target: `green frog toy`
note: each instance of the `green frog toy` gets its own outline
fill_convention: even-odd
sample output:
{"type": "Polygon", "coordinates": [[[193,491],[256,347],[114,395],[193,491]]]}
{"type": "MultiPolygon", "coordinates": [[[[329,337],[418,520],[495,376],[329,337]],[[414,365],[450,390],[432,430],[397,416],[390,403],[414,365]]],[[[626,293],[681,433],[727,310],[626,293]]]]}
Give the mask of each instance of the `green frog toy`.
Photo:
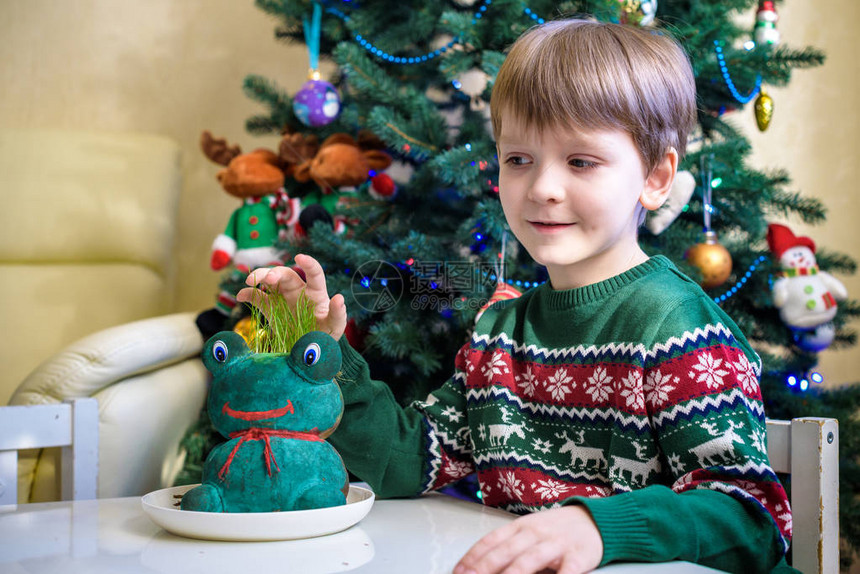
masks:
{"type": "Polygon", "coordinates": [[[181,509],[214,512],[269,512],[314,509],[345,504],[348,487],[348,476],[339,453],[324,439],[333,433],[343,414],[343,401],[340,389],[334,379],[341,366],[341,354],[337,342],[324,332],[312,331],[302,336],[288,353],[253,353],[239,334],[225,331],[215,335],[207,341],[203,351],[204,364],[213,376],[207,407],[214,427],[229,440],[213,449],[205,461],[202,484],[185,493],[181,501],[181,509]]]}

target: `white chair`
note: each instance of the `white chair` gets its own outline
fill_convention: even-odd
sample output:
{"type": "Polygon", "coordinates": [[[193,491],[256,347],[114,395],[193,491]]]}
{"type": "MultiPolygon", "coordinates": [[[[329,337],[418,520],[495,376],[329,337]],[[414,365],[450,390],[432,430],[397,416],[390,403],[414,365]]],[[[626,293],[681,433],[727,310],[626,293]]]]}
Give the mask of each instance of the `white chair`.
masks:
{"type": "Polygon", "coordinates": [[[792,566],[806,574],[822,573],[835,573],[839,571],[839,527],[838,504],[839,473],[838,454],[838,423],[837,419],[808,417],[788,420],[767,420],[768,454],[773,469],[778,473],[789,473],[791,477],[791,504],[793,517],[792,566]]]}
{"type": "MultiPolygon", "coordinates": [[[[107,498],[141,495],[171,485],[184,460],[184,452],[178,446],[187,429],[199,418],[207,394],[209,374],[199,357],[204,343],[195,322],[195,313],[178,313],[127,323],[97,332],[77,341],[46,360],[21,383],[11,398],[12,405],[45,405],[89,396],[97,400],[100,438],[98,457],[100,469],[97,488],[97,498],[107,498]]],[[[56,477],[61,468],[59,449],[28,450],[19,457],[18,502],[41,502],[60,499],[61,494],[56,477]]]]}
{"type": "Polygon", "coordinates": [[[61,491],[63,500],[96,499],[98,468],[98,402],[92,398],[80,398],[60,404],[50,405],[15,406],[0,407],[0,505],[17,504],[18,450],[62,446],[61,491]]]}

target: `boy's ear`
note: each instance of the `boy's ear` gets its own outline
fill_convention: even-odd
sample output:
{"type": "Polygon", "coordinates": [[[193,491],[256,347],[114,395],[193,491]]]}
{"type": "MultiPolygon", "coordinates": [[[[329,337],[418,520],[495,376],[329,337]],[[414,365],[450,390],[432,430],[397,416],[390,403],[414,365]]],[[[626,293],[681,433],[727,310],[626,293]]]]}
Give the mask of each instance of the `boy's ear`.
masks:
{"type": "Polygon", "coordinates": [[[644,188],[640,197],[640,203],[647,210],[652,211],[657,209],[662,206],[669,196],[677,170],[679,158],[677,151],[673,148],[669,148],[660,161],[655,167],[646,179],[644,188]]]}

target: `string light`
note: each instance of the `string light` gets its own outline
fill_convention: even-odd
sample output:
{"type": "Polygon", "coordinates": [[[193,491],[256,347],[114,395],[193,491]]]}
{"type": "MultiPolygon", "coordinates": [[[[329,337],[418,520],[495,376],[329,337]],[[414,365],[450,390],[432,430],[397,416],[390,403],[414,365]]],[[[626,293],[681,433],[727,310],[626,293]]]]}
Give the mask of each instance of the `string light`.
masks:
{"type": "Polygon", "coordinates": [[[818,372],[813,371],[800,375],[788,374],[785,379],[785,383],[789,388],[796,389],[802,392],[806,392],[809,388],[811,382],[817,384],[822,384],[825,378],[818,372]]]}
{"type": "Polygon", "coordinates": [[[716,39],[714,42],[716,54],[722,75],[733,97],[740,103],[745,104],[749,102],[759,94],[762,79],[760,75],[757,76],[755,85],[750,94],[745,96],[740,93],[732,80],[723,54],[723,50],[719,43],[716,39]]]}
{"type": "MultiPolygon", "coordinates": [[[[520,280],[504,279],[505,283],[512,286],[521,287],[525,287],[527,290],[533,287],[537,287],[545,283],[545,281],[526,281],[520,280]]],[[[496,274],[489,274],[484,271],[483,276],[493,282],[498,282],[499,279],[496,274]]]]}

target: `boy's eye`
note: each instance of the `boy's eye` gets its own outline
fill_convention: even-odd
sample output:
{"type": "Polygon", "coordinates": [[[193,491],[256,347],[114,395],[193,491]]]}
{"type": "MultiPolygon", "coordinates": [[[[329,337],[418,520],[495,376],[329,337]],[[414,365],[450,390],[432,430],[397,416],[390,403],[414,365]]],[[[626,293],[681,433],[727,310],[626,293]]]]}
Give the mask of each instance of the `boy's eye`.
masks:
{"type": "Polygon", "coordinates": [[[504,162],[510,165],[517,166],[525,165],[529,162],[527,159],[521,156],[509,156],[504,162]]]}
{"type": "Polygon", "coordinates": [[[584,159],[578,158],[574,158],[568,162],[570,166],[580,169],[588,169],[596,167],[597,165],[596,163],[584,159]]]}

